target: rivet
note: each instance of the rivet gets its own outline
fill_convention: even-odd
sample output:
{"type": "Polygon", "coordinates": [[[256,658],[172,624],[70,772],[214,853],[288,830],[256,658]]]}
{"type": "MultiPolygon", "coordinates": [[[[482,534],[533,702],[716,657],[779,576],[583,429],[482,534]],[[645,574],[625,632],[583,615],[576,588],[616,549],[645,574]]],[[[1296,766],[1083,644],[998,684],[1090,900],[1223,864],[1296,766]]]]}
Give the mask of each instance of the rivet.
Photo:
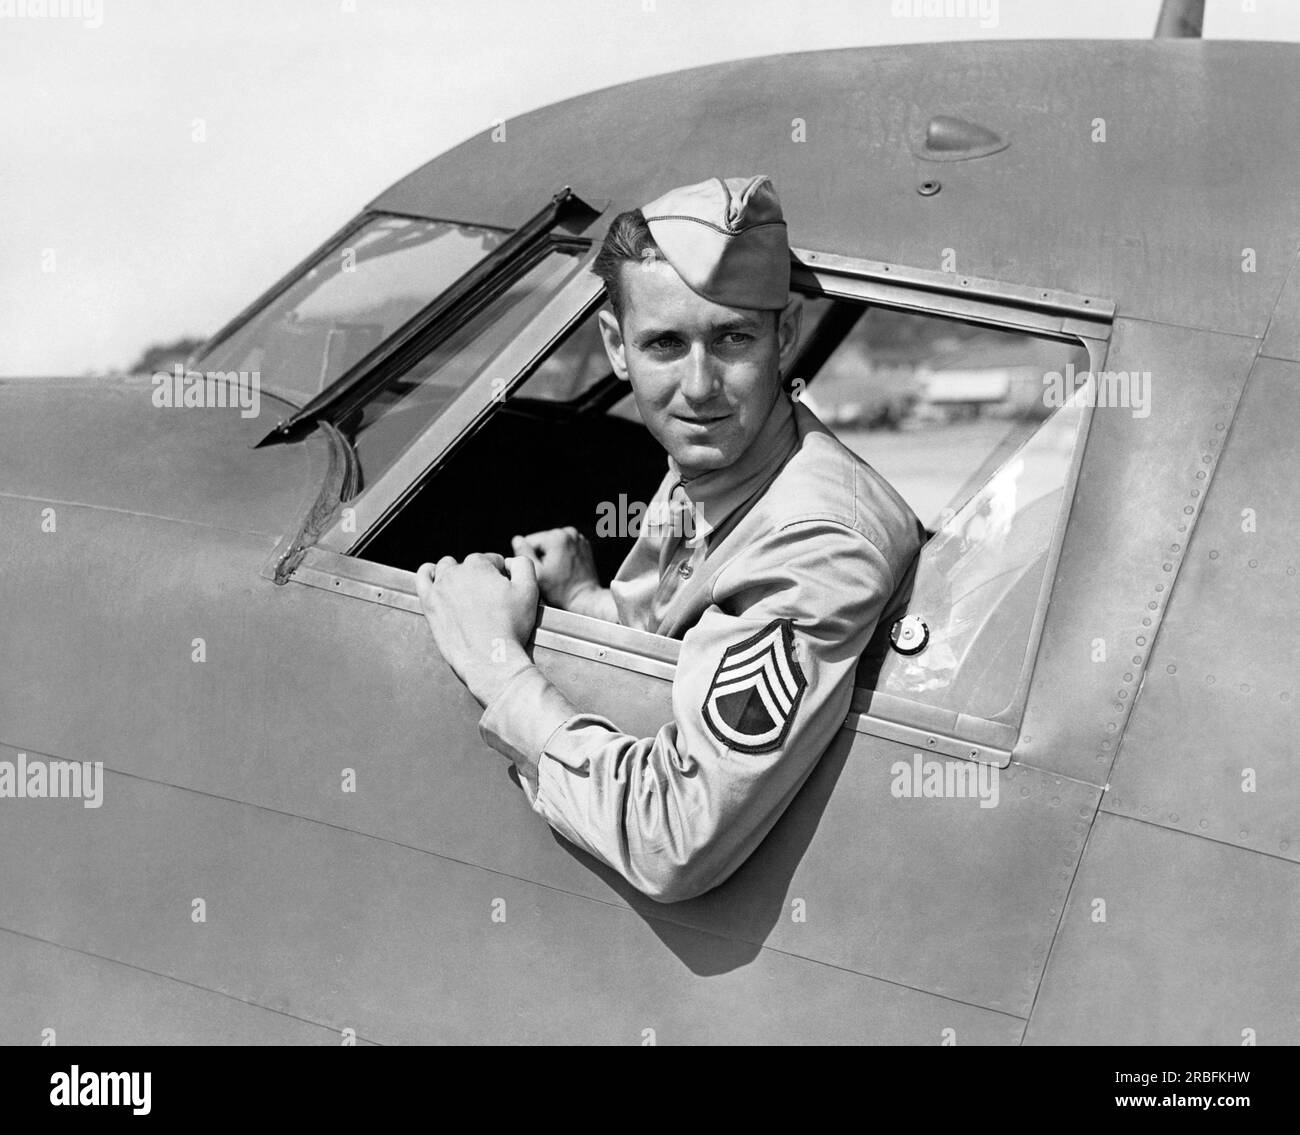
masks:
{"type": "Polygon", "coordinates": [[[1252,559],[1248,561],[1248,565],[1251,569],[1257,567],[1258,560],[1252,559]]]}
{"type": "Polygon", "coordinates": [[[1206,682],[1208,685],[1212,685],[1216,683],[1216,679],[1214,675],[1207,675],[1206,682]]]}
{"type": "Polygon", "coordinates": [[[1128,682],[1132,681],[1133,677],[1132,673],[1125,673],[1123,676],[1123,681],[1128,682]]]}
{"type": "Polygon", "coordinates": [[[1167,673],[1172,674],[1176,673],[1177,668],[1175,664],[1170,664],[1166,666],[1167,673]]]}
{"type": "Polygon", "coordinates": [[[1213,560],[1219,558],[1219,552],[1216,550],[1212,550],[1209,554],[1209,558],[1213,560]]]}

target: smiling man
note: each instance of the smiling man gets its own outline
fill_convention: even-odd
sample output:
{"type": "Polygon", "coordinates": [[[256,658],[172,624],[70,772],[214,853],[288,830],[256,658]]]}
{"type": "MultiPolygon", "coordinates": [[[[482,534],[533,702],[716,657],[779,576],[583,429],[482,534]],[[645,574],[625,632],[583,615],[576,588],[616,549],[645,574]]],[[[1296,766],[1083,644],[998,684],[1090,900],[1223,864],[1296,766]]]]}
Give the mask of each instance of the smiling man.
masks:
{"type": "Polygon", "coordinates": [[[698,895],[722,883],[752,853],[794,797],[846,718],[856,664],[878,623],[902,614],[899,588],[920,546],[921,525],[893,488],[834,438],[807,408],[785,394],[782,382],[798,347],[801,306],[789,291],[790,253],[781,206],[768,178],[712,180],[675,190],[614,220],[593,267],[605,282],[612,310],[599,315],[606,352],[617,377],[629,382],[643,422],[667,453],[668,467],[635,545],[608,589],[600,586],[586,541],[571,527],[514,538],[513,558],[483,555],[422,565],[416,579],[419,596],[440,652],[485,708],[479,727],[484,740],[514,761],[531,806],[564,836],[613,868],[644,893],[665,903],[698,895]],[[539,590],[549,604],[683,640],[672,691],[673,718],[650,737],[635,737],[568,700],[531,662],[524,647],[534,625],[539,590]]]}

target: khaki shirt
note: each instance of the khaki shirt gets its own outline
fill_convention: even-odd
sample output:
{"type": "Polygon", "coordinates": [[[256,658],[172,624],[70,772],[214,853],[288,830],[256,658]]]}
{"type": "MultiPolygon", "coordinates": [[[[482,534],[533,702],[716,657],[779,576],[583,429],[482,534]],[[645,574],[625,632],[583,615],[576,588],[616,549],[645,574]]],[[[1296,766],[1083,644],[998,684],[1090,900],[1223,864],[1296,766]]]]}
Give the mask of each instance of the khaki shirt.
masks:
{"type": "Polygon", "coordinates": [[[649,518],[611,587],[622,624],[683,640],[672,689],[673,718],[650,737],[633,737],[602,716],[581,712],[533,666],[516,675],[481,716],[480,731],[484,741],[516,762],[529,802],[555,829],[659,901],[674,901],[703,893],[722,882],[751,854],[787,807],[847,717],[857,662],[878,623],[902,613],[891,599],[919,550],[923,530],[909,507],[883,478],[840,443],[807,408],[779,397],[754,444],[733,466],[683,481],[673,461],[646,513],[649,518]],[[674,521],[684,511],[694,524],[674,521]]]}

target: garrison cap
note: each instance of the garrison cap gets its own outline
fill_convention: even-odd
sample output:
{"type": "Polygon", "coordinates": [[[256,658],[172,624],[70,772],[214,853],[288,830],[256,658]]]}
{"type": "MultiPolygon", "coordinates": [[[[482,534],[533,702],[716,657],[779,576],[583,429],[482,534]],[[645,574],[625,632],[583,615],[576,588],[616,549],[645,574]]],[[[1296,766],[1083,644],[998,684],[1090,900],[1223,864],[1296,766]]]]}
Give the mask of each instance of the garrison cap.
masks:
{"type": "Polygon", "coordinates": [[[692,290],[713,302],[736,308],[783,309],[789,300],[790,254],[786,227],[778,197],[767,175],[747,178],[714,178],[670,191],[642,208],[646,222],[665,259],[692,290]]]}

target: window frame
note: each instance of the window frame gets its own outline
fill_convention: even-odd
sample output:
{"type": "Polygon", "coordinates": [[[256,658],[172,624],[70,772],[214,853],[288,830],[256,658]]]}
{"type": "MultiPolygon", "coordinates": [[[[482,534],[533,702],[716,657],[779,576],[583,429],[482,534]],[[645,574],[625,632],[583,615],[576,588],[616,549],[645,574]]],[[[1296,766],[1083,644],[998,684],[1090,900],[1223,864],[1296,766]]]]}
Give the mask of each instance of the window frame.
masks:
{"type": "MultiPolygon", "coordinates": [[[[478,427],[504,393],[517,389],[539,363],[605,300],[602,285],[586,268],[595,251],[581,255],[579,268],[516,338],[370,487],[346,506],[354,510],[354,531],[344,531],[342,514],[335,517],[316,542],[304,548],[287,536],[262,573],[270,579],[291,552],[298,556],[286,579],[361,600],[420,614],[413,573],[365,559],[359,548],[419,490],[446,454],[478,427]]],[[[834,298],[1083,344],[1093,375],[1104,369],[1115,311],[1113,302],[1102,298],[793,248],[792,288],[834,298]]],[[[1005,767],[1017,742],[1095,408],[1090,406],[1080,426],[1053,533],[1014,699],[1015,724],[996,722],[856,686],[844,727],[863,734],[899,741],[932,753],[1005,767]]],[[[543,605],[534,638],[535,645],[668,681],[674,678],[680,641],[543,605]]]]}
{"type": "MultiPolygon", "coordinates": [[[[511,231],[492,225],[480,225],[384,210],[367,209],[357,214],[217,331],[191,354],[189,361],[193,362],[206,356],[242,329],[279,299],[296,283],[308,273],[338,254],[360,233],[376,220],[392,218],[424,223],[443,224],[491,230],[508,239],[511,231]]],[[[440,297],[434,295],[372,351],[335,379],[331,386],[337,385],[361,367],[371,368],[386,356],[389,345],[399,341],[404,331],[419,322],[420,318],[440,297]]],[[[298,411],[320,394],[304,399],[298,391],[267,387],[275,395],[298,411]]]]}

